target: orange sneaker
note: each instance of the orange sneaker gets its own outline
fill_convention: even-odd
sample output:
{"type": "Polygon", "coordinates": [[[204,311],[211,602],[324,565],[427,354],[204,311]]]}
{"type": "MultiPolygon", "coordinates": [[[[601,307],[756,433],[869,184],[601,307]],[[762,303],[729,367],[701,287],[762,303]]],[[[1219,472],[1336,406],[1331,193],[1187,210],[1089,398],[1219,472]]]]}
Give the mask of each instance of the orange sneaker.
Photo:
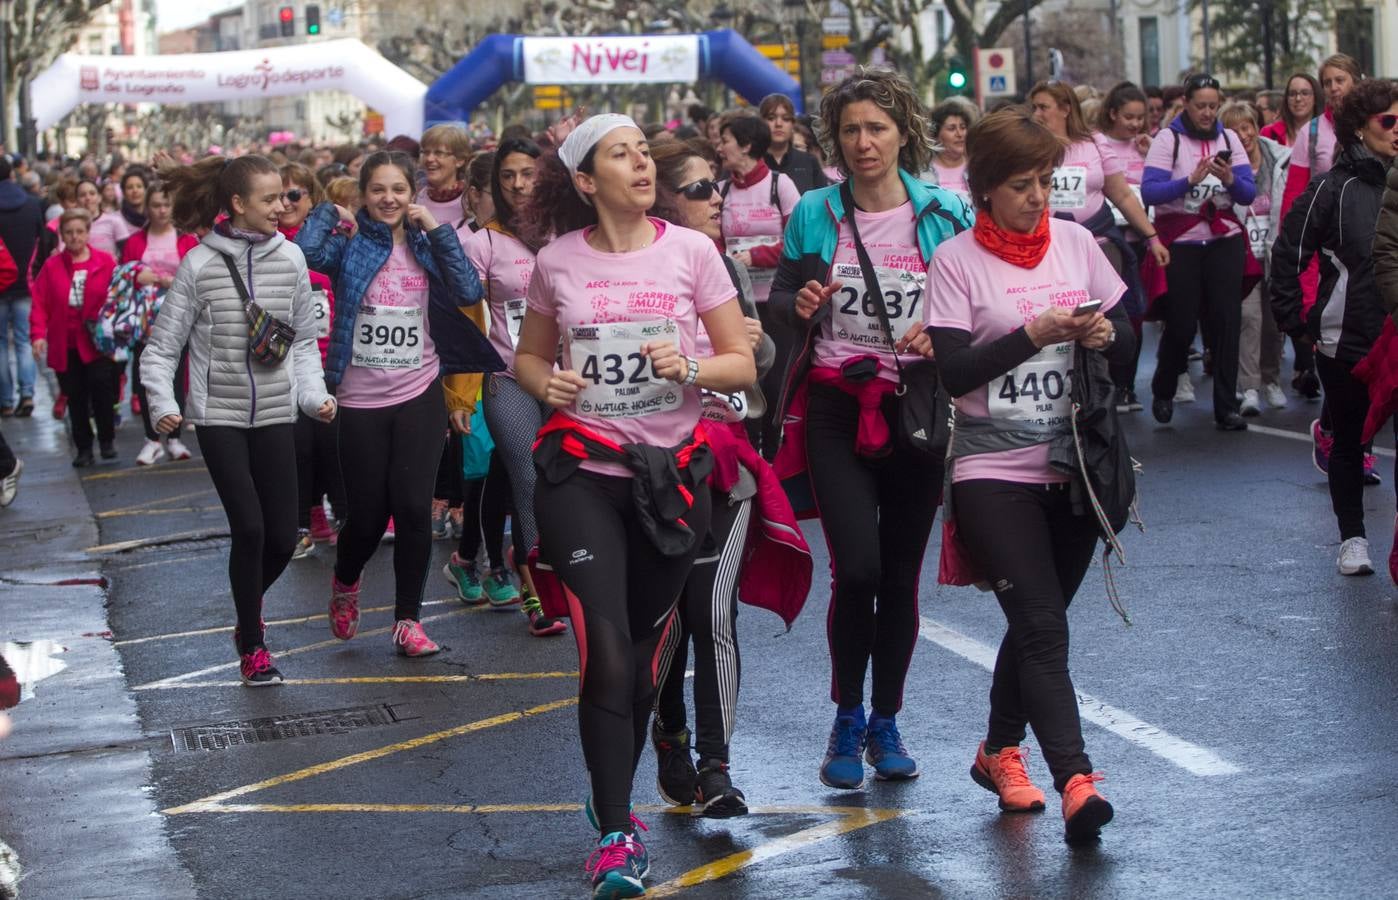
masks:
{"type": "Polygon", "coordinates": [[[983,740],[978,747],[975,761],[969,773],[976,783],[999,796],[999,807],[1005,812],[1022,812],[1041,811],[1045,809],[1045,795],[1029,779],[1025,762],[1028,752],[1017,746],[1004,747],[993,756],[986,753],[986,746],[983,740]]]}
{"type": "Polygon", "coordinates": [[[1095,783],[1104,780],[1105,776],[1099,772],[1085,775],[1081,774],[1073,776],[1066,785],[1062,794],[1062,802],[1065,825],[1065,838],[1069,843],[1097,838],[1101,827],[1111,821],[1114,811],[1110,803],[1095,790],[1095,783]]]}

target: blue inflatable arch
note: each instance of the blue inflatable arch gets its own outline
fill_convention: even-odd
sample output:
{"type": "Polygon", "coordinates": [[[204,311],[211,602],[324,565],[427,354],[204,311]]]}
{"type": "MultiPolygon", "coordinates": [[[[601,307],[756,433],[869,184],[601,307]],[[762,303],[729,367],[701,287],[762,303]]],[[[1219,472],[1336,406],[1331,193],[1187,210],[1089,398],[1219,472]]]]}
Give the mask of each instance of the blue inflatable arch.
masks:
{"type": "MultiPolygon", "coordinates": [[[[425,119],[428,126],[443,122],[464,122],[469,120],[472,111],[506,83],[524,80],[523,36],[498,34],[487,37],[428,89],[425,104],[425,119]]],[[[778,68],[731,28],[698,34],[700,79],[719,80],[753,104],[770,94],[779,93],[789,96],[799,114],[804,105],[800,87],[794,79],[778,68]]]]}

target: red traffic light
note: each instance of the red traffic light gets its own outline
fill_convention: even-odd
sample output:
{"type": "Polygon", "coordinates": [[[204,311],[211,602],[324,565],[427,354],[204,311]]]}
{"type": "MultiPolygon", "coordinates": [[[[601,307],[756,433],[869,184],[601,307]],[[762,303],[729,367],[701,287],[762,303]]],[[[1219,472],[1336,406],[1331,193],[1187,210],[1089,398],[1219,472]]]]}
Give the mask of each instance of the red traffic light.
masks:
{"type": "Polygon", "coordinates": [[[279,11],[279,20],[284,23],[290,23],[294,21],[295,15],[294,7],[289,6],[282,6],[279,11]]]}

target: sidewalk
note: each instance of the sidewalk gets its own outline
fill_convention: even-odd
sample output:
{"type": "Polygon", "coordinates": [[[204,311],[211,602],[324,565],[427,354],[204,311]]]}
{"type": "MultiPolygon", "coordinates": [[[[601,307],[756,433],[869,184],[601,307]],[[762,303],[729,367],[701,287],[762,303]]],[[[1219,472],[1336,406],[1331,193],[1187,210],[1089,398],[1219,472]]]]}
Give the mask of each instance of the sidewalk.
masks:
{"type": "Polygon", "coordinates": [[[49,417],[53,397],[41,378],[34,418],[3,420],[4,436],[25,466],[15,504],[0,512],[0,643],[51,641],[65,649],[54,657],[66,667],[33,685],[33,695],[11,711],[15,733],[0,746],[0,840],[13,846],[25,871],[18,895],[25,900],[114,897],[194,898],[193,883],[175,856],[149,794],[152,743],[142,733],[119,657],[107,637],[106,595],[99,560],[84,551],[100,543],[96,523],[71,460],[65,426],[49,417]]]}

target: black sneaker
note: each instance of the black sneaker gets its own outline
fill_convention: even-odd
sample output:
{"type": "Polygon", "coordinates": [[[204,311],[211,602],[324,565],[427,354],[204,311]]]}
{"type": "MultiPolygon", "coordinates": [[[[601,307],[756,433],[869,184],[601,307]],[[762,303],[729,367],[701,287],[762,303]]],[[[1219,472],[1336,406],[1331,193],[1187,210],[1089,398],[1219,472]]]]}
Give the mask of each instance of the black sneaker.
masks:
{"type": "Polygon", "coordinates": [[[94,464],[94,456],[90,449],[86,451],[80,451],[75,457],[72,462],[73,468],[80,468],[89,467],[94,464]]]}
{"type": "Polygon", "coordinates": [[[109,460],[116,459],[118,455],[118,451],[113,444],[103,444],[100,448],[100,455],[103,460],[109,460]]]}
{"type": "Polygon", "coordinates": [[[1321,386],[1316,372],[1312,369],[1307,369],[1297,372],[1292,381],[1292,388],[1303,396],[1311,400],[1318,399],[1321,395],[1321,386]]]}
{"type": "Polygon", "coordinates": [[[658,720],[652,724],[651,736],[657,757],[658,778],[657,783],[659,793],[668,804],[687,807],[695,802],[697,772],[691,754],[691,733],[687,728],[675,734],[661,732],[658,720]]]}
{"type": "Polygon", "coordinates": [[[1144,411],[1144,407],[1133,388],[1126,391],[1126,401],[1129,412],[1144,411]]]}
{"type": "Polygon", "coordinates": [[[1170,422],[1173,416],[1173,400],[1166,398],[1155,398],[1152,404],[1152,413],[1157,422],[1164,424],[1170,422]]]}
{"type": "Polygon", "coordinates": [[[728,771],[728,764],[716,759],[702,761],[698,774],[695,803],[699,804],[703,816],[713,818],[726,818],[744,815],[749,812],[743,793],[733,786],[728,771]]]}
{"type": "Polygon", "coordinates": [[[1246,431],[1248,426],[1243,417],[1239,413],[1231,412],[1225,414],[1222,418],[1216,421],[1216,429],[1220,431],[1246,431]]]}

